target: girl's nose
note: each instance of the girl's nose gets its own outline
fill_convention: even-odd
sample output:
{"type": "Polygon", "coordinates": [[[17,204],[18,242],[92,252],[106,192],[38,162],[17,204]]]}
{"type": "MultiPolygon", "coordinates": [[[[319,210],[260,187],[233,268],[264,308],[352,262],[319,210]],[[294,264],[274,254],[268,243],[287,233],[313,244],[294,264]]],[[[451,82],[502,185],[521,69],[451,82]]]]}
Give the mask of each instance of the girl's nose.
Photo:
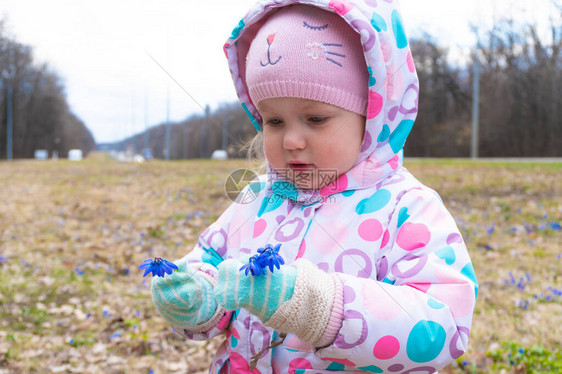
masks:
{"type": "Polygon", "coordinates": [[[286,150],[303,150],[306,146],[306,140],[304,135],[300,129],[287,128],[284,134],[283,141],[283,145],[286,150]]]}

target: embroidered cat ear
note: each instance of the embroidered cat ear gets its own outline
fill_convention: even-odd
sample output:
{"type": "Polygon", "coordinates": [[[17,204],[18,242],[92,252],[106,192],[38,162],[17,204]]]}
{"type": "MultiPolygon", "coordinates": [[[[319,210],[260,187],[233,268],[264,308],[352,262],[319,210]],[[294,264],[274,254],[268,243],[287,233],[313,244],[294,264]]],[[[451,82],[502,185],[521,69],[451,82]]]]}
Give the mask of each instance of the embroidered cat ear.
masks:
{"type": "Polygon", "coordinates": [[[275,33],[268,35],[267,40],[268,47],[267,50],[267,58],[268,60],[265,64],[264,62],[260,60],[261,67],[265,67],[269,65],[274,65],[278,63],[281,60],[282,56],[278,56],[278,58],[274,61],[271,60],[271,47],[274,41],[276,33],[275,33]]]}

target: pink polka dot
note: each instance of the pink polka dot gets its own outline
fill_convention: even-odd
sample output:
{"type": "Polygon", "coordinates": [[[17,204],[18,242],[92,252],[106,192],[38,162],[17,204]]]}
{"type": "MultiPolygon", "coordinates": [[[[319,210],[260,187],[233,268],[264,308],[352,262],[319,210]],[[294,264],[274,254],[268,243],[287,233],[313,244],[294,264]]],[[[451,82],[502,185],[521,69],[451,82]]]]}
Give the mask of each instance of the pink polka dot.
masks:
{"type": "Polygon", "coordinates": [[[397,301],[392,299],[382,288],[385,285],[377,285],[376,289],[368,287],[362,287],[362,299],[366,310],[376,319],[386,321],[390,321],[400,315],[401,309],[400,305],[397,301]]]}
{"type": "Polygon", "coordinates": [[[459,283],[459,273],[450,267],[444,268],[435,268],[435,276],[441,284],[433,284],[427,292],[439,301],[449,306],[449,307],[454,318],[461,318],[466,316],[472,311],[475,300],[474,288],[467,280],[466,283],[459,283]]]}
{"type": "Polygon", "coordinates": [[[379,180],[383,172],[383,170],[380,166],[376,161],[378,161],[375,156],[370,156],[369,159],[362,162],[355,167],[350,170],[350,173],[355,180],[362,184],[373,184],[379,180]]]}
{"type": "Polygon", "coordinates": [[[377,241],[381,236],[383,231],[382,224],[378,220],[374,219],[367,219],[360,224],[358,228],[358,233],[361,238],[367,241],[377,241]]]}
{"type": "Polygon", "coordinates": [[[230,352],[230,366],[231,372],[238,373],[243,373],[260,374],[260,370],[256,369],[250,371],[248,362],[241,355],[236,352],[230,352]]]}
{"type": "Polygon", "coordinates": [[[369,93],[368,108],[367,119],[371,119],[375,117],[381,112],[383,105],[383,98],[379,93],[370,90],[369,93]]]}
{"type": "Polygon", "coordinates": [[[323,196],[328,196],[335,193],[344,191],[347,189],[348,185],[348,180],[347,176],[344,174],[340,176],[336,179],[336,180],[320,189],[320,195],[323,196]]]}
{"type": "Polygon", "coordinates": [[[408,51],[407,58],[407,63],[409,71],[413,73],[414,71],[415,73],[415,66],[414,61],[412,56],[411,51],[408,51]]]}
{"type": "Polygon", "coordinates": [[[432,285],[429,283],[405,283],[403,284],[414,288],[422,292],[426,293],[429,288],[432,285]]]}
{"type": "MultiPolygon", "coordinates": [[[[387,99],[391,101],[397,100],[402,96],[404,88],[402,74],[396,73],[397,74],[392,74],[390,78],[388,79],[386,87],[387,87],[387,99]]],[[[394,72],[399,72],[400,68],[393,63],[387,66],[387,71],[394,72]]]]}
{"type": "Polygon", "coordinates": [[[297,358],[292,360],[289,364],[289,374],[295,374],[297,373],[296,369],[313,369],[313,367],[311,363],[307,360],[303,358],[297,358]]]}
{"type": "Polygon", "coordinates": [[[393,158],[388,161],[389,166],[390,165],[393,170],[395,170],[399,167],[399,163],[400,159],[398,155],[395,155],[393,158]]]}
{"type": "Polygon", "coordinates": [[[357,365],[353,362],[347,359],[331,358],[324,358],[324,357],[321,359],[332,361],[348,366],[355,366],[357,365]]]}
{"type": "Polygon", "coordinates": [[[385,247],[388,243],[389,242],[390,234],[388,230],[389,229],[385,230],[381,244],[381,248],[385,247]]]}
{"type": "Polygon", "coordinates": [[[344,0],[333,0],[329,2],[329,7],[335,10],[337,14],[341,15],[345,15],[347,13],[352,9],[354,5],[344,0]]]}
{"type": "Polygon", "coordinates": [[[381,47],[383,54],[384,61],[387,62],[391,60],[393,53],[393,49],[391,44],[385,40],[381,40],[381,47]]]}
{"type": "Polygon", "coordinates": [[[400,344],[397,338],[391,335],[387,335],[379,339],[375,345],[373,351],[373,355],[378,359],[384,360],[392,358],[398,354],[400,348],[400,344]]]}
{"type": "Polygon", "coordinates": [[[306,242],[303,238],[303,241],[302,241],[297,255],[295,259],[301,258],[304,254],[306,250],[306,242]]]}
{"type": "Polygon", "coordinates": [[[337,216],[341,211],[342,207],[342,205],[338,203],[333,203],[328,200],[328,203],[322,205],[322,206],[317,212],[320,216],[330,218],[337,216]]]}
{"type": "Polygon", "coordinates": [[[348,224],[342,220],[332,219],[326,222],[318,222],[322,227],[315,226],[311,231],[309,235],[310,239],[307,244],[308,246],[321,253],[326,254],[339,253],[341,250],[341,243],[344,243],[349,233],[348,224]]]}
{"type": "Polygon", "coordinates": [[[421,223],[413,223],[407,222],[403,224],[398,233],[396,241],[399,246],[404,250],[411,251],[425,246],[429,242],[431,234],[427,226],[421,223]]]}
{"type": "Polygon", "coordinates": [[[240,248],[243,240],[248,238],[251,234],[252,227],[251,222],[247,220],[247,218],[241,215],[235,215],[229,224],[228,228],[228,232],[232,233],[228,239],[228,246],[231,246],[233,248],[240,248]]]}
{"type": "Polygon", "coordinates": [[[263,219],[258,219],[254,224],[254,228],[253,237],[255,238],[259,236],[264,232],[266,227],[267,227],[267,222],[263,219]]]}

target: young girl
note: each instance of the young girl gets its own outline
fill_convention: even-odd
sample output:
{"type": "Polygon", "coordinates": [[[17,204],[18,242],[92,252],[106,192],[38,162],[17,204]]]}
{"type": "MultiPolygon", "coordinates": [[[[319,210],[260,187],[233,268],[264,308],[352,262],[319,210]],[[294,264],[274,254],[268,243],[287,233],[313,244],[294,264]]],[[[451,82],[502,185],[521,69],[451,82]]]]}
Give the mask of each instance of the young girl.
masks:
{"type": "Polygon", "coordinates": [[[454,221],[435,192],[418,182],[402,165],[404,144],[417,114],[418,82],[414,65],[395,0],[334,1],[322,0],[262,0],[241,20],[224,47],[239,98],[262,137],[268,173],[241,193],[257,193],[256,200],[233,204],[201,236],[196,247],[177,263],[179,271],[153,281],[153,300],[159,313],[181,334],[192,339],[207,339],[224,333],[225,339],[211,365],[210,373],[321,373],[325,372],[434,373],[466,351],[477,289],[475,275],[464,243],[454,221]]]}

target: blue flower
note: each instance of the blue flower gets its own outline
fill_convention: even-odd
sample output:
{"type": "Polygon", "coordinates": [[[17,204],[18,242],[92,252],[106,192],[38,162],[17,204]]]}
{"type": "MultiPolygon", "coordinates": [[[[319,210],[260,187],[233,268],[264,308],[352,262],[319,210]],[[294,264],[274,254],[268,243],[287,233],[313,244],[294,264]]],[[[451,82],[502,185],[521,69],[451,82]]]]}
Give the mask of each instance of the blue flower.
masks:
{"type": "Polygon", "coordinates": [[[263,269],[259,262],[259,260],[258,255],[253,255],[255,256],[250,257],[248,264],[243,265],[239,270],[241,270],[239,271],[245,270],[245,275],[247,276],[249,272],[254,276],[260,275],[263,271],[263,269]]]}
{"type": "Polygon", "coordinates": [[[177,265],[162,258],[157,257],[153,259],[155,260],[150,259],[146,259],[139,267],[139,269],[145,269],[143,276],[144,278],[148,274],[152,272],[152,276],[158,276],[163,277],[167,274],[171,274],[173,271],[178,269],[177,265]]]}
{"type": "Polygon", "coordinates": [[[259,255],[258,259],[260,266],[264,269],[268,266],[272,274],[276,266],[278,270],[281,265],[285,263],[283,258],[279,254],[279,250],[282,244],[278,244],[273,248],[269,243],[263,248],[259,248],[258,251],[259,255]]]}

